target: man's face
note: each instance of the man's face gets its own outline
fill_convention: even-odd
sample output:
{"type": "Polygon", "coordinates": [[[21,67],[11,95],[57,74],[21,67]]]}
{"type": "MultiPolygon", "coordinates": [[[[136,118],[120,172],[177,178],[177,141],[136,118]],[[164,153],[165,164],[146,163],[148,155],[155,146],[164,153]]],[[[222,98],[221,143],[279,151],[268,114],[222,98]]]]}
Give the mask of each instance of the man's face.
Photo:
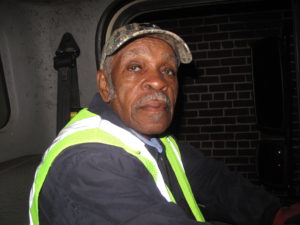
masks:
{"type": "Polygon", "coordinates": [[[108,96],[107,76],[102,70],[98,74],[98,81],[101,95],[104,101],[109,102],[114,110],[126,125],[139,132],[147,137],[161,133],[165,131],[171,122],[177,95],[178,84],[177,79],[177,63],[175,54],[172,48],[165,42],[158,39],[145,37],[136,40],[130,43],[114,55],[111,59],[111,75],[115,93],[112,99],[108,96]]]}

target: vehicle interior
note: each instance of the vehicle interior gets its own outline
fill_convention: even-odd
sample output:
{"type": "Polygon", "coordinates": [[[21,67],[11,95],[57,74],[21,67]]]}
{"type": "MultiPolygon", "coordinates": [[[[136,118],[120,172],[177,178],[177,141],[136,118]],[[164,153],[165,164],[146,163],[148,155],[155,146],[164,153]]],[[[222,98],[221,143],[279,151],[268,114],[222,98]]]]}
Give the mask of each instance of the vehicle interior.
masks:
{"type": "Polygon", "coordinates": [[[221,161],[233,171],[240,173],[252,182],[265,188],[286,202],[300,199],[300,96],[300,57],[300,2],[295,0],[281,1],[273,3],[263,0],[64,0],[2,0],[0,4],[0,176],[0,221],[2,225],[29,224],[28,211],[30,189],[33,181],[35,171],[41,160],[44,153],[59,131],[78,110],[88,106],[97,89],[95,81],[101,50],[105,41],[114,29],[131,22],[151,22],[180,35],[188,43],[193,55],[193,62],[180,67],[179,76],[180,90],[176,113],[170,131],[179,139],[189,142],[210,157],[221,161]]]}

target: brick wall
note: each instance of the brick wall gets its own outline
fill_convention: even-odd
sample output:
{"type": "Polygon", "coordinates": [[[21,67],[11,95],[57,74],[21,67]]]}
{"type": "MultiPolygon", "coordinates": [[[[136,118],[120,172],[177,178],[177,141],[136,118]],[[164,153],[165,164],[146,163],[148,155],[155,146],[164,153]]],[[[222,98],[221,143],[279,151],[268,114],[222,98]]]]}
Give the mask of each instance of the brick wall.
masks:
{"type": "MultiPolygon", "coordinates": [[[[234,7],[226,6],[203,7],[163,13],[154,13],[141,16],[135,21],[152,22],[166,29],[172,30],[181,36],[188,44],[193,54],[194,59],[192,64],[183,67],[184,77],[181,77],[181,93],[178,110],[182,112],[177,114],[173,131],[179,139],[184,140],[201,149],[207,156],[221,160],[232,170],[237,171],[254,182],[258,182],[258,175],[256,167],[257,142],[266,138],[269,139],[282,140],[283,138],[271,135],[266,135],[257,129],[254,99],[251,54],[251,46],[254,41],[266,37],[279,35],[283,24],[292,26],[291,13],[290,9],[276,8],[271,9],[265,6],[257,5],[239,6],[234,7]]],[[[300,176],[299,153],[295,150],[299,150],[299,131],[296,83],[292,34],[291,33],[290,59],[290,75],[292,79],[292,89],[293,101],[292,116],[293,124],[292,141],[294,157],[298,163],[293,179],[296,186],[300,187],[300,176]]]]}

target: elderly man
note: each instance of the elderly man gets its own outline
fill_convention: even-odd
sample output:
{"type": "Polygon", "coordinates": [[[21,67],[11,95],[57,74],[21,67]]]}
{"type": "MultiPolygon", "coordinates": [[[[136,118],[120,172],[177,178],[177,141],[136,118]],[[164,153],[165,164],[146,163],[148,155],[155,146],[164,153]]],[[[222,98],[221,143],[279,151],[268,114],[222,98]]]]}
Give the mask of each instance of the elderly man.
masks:
{"type": "Polygon", "coordinates": [[[223,223],[242,225],[271,225],[280,207],[278,199],[249,183],[239,175],[231,173],[220,164],[205,157],[189,145],[177,142],[173,137],[165,133],[171,122],[178,90],[177,71],[180,63],[189,63],[192,59],[190,51],[182,39],[175,34],[150,24],[130,24],[116,30],[104,46],[97,78],[99,92],[94,98],[88,109],[83,109],[64,128],[47,151],[40,166],[37,170],[31,194],[30,209],[30,222],[36,225],[57,224],[150,225],[182,224],[186,225],[199,224],[218,224],[223,223]]]}

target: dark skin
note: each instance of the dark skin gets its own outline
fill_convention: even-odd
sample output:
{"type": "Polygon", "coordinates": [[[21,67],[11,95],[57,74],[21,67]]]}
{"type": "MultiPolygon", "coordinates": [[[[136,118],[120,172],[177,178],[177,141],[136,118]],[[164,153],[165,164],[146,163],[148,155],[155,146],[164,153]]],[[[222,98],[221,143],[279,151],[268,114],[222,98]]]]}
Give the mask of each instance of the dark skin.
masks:
{"type": "Polygon", "coordinates": [[[109,93],[108,75],[103,70],[99,70],[97,74],[97,81],[99,92],[103,100],[111,106],[115,112],[125,124],[148,138],[152,136],[161,134],[167,129],[171,122],[173,115],[178,91],[177,70],[177,65],[176,56],[173,50],[169,44],[159,39],[147,37],[143,37],[133,41],[124,47],[112,56],[111,65],[111,73],[115,94],[111,100],[109,93]]]}

